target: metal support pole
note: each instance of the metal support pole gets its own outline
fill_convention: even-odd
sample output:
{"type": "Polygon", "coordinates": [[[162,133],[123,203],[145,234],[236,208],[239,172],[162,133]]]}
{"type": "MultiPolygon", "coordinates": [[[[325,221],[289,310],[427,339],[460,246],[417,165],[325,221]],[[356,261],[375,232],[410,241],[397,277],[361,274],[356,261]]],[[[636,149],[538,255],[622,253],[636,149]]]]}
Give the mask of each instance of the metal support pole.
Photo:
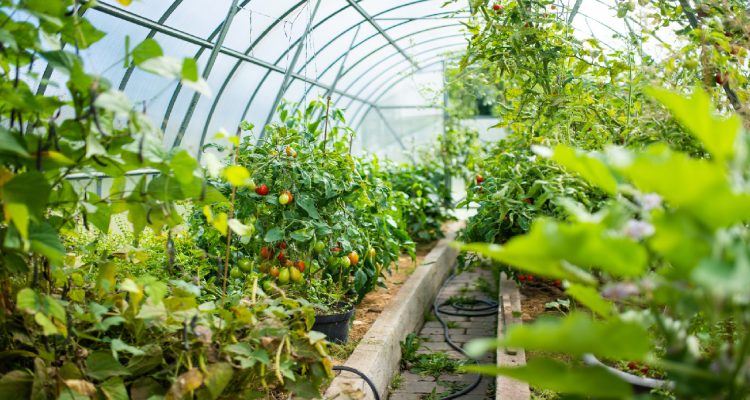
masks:
{"type": "MultiPolygon", "coordinates": [[[[203,72],[203,79],[208,79],[219,52],[222,47],[232,21],[239,8],[237,6],[240,0],[233,0],[222,27],[221,32],[211,52],[206,66],[203,72]]],[[[200,97],[200,93],[195,93],[192,98],[176,137],[171,148],[179,147],[182,141],[193,113],[194,112],[200,97]]],[[[201,150],[199,148],[198,157],[200,157],[201,150]]]]}
{"type": "MultiPolygon", "coordinates": [[[[355,45],[356,40],[359,34],[362,25],[358,25],[349,47],[349,49],[344,56],[343,60],[341,62],[340,67],[330,89],[326,93],[325,98],[331,95],[335,89],[342,76],[349,56],[351,52],[355,45]]],[[[320,79],[320,77],[317,78],[320,79]]]]}
{"type": "Polygon", "coordinates": [[[407,150],[407,149],[403,142],[395,130],[390,124],[385,116],[380,110],[378,107],[373,107],[373,108],[383,121],[387,129],[396,140],[402,149],[407,150]]]}
{"type": "MultiPolygon", "coordinates": [[[[156,23],[164,24],[167,20],[170,17],[183,1],[184,0],[174,0],[173,2],[162,15],[156,23]]],[[[135,69],[135,65],[129,65],[120,83],[119,88],[120,91],[124,91],[135,69]]],[[[153,39],[157,32],[153,29],[149,31],[146,39],[153,39]]]]}
{"type": "Polygon", "coordinates": [[[322,0],[317,0],[316,4],[313,10],[303,35],[299,40],[299,43],[290,65],[288,65],[282,83],[267,117],[266,121],[261,130],[258,140],[259,142],[264,138],[266,126],[271,122],[278,106],[285,93],[290,83],[290,80],[296,64],[301,54],[304,47],[307,36],[310,32],[314,20],[322,0]]]}
{"type": "Polygon", "coordinates": [[[379,24],[375,21],[373,17],[366,12],[359,4],[356,0],[348,0],[349,4],[378,31],[381,36],[387,41],[412,64],[416,68],[420,68],[416,61],[397,44],[379,24]]]}

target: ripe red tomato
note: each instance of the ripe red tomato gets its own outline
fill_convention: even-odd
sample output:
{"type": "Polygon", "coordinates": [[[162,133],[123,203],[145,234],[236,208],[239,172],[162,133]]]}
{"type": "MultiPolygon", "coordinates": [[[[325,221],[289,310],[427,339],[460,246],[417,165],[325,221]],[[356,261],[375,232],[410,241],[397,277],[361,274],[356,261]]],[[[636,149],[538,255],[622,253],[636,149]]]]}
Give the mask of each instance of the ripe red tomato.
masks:
{"type": "Polygon", "coordinates": [[[296,263],[296,266],[299,271],[300,272],[304,272],[306,266],[304,261],[300,260],[299,259],[296,263]]]}
{"type": "Polygon", "coordinates": [[[494,4],[493,6],[493,10],[497,11],[501,10],[501,6],[498,4],[494,4]]]}
{"type": "Polygon", "coordinates": [[[649,367],[647,366],[643,366],[640,371],[642,374],[647,375],[649,372],[649,367]]]}
{"type": "Polygon", "coordinates": [[[561,281],[559,280],[555,280],[554,283],[554,285],[560,287],[561,285],[561,281]]]}
{"type": "Polygon", "coordinates": [[[280,251],[277,257],[277,260],[282,263],[284,263],[286,259],[284,253],[283,249],[282,251],[280,251]]]}
{"type": "Polygon", "coordinates": [[[518,275],[518,278],[520,282],[524,282],[526,280],[526,276],[524,275],[518,275]]]}
{"type": "Polygon", "coordinates": [[[262,258],[267,260],[271,260],[273,258],[273,254],[269,248],[264,246],[263,248],[262,246],[260,253],[262,258]]]}
{"type": "Polygon", "coordinates": [[[476,177],[476,181],[477,185],[481,185],[484,181],[485,180],[483,176],[479,174],[477,174],[476,177]]]}
{"type": "Polygon", "coordinates": [[[287,248],[287,244],[283,241],[279,243],[278,246],[280,248],[283,250],[286,250],[287,248]]]}
{"type": "Polygon", "coordinates": [[[627,367],[631,370],[637,369],[637,365],[634,361],[630,361],[627,365],[627,367]]]}
{"type": "Polygon", "coordinates": [[[530,282],[534,280],[534,276],[532,275],[528,275],[527,278],[528,281],[530,282]]]}
{"type": "Polygon", "coordinates": [[[267,185],[266,184],[262,184],[255,189],[256,194],[263,196],[264,196],[268,195],[269,191],[269,189],[267,185]]]}

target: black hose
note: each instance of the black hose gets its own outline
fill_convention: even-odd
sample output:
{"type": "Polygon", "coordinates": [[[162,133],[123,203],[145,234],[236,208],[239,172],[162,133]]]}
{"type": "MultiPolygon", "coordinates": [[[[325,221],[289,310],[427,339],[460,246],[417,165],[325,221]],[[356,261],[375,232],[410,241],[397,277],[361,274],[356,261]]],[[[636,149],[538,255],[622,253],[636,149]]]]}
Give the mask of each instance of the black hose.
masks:
{"type": "Polygon", "coordinates": [[[374,395],[375,400],[380,400],[380,396],[375,385],[368,376],[367,376],[362,372],[354,368],[349,367],[345,366],[333,366],[332,370],[339,371],[344,371],[353,373],[357,375],[363,379],[367,383],[371,389],[374,395]]]}
{"type": "MultiPolygon", "coordinates": [[[[470,363],[477,363],[477,360],[467,354],[462,347],[456,344],[449,336],[447,323],[442,319],[441,314],[456,316],[476,317],[489,316],[497,314],[498,303],[490,300],[472,300],[469,305],[484,304],[484,306],[476,307],[467,307],[462,304],[448,303],[449,302],[437,303],[444,288],[457,276],[455,270],[443,284],[440,289],[433,304],[433,311],[438,321],[443,328],[444,338],[445,342],[452,348],[459,352],[467,358],[470,363]],[[446,310],[447,307],[451,307],[457,311],[446,310]]],[[[479,386],[483,378],[479,373],[472,384],[464,388],[445,397],[440,398],[440,400],[449,400],[458,398],[469,393],[479,386]]]]}
{"type": "MultiPolygon", "coordinates": [[[[478,361],[471,357],[458,345],[449,336],[447,323],[442,318],[440,314],[455,316],[478,317],[496,315],[498,305],[496,302],[488,300],[473,300],[467,304],[475,305],[480,303],[485,305],[478,307],[468,307],[461,304],[455,304],[446,302],[438,304],[438,299],[446,285],[456,277],[455,270],[450,277],[443,283],[439,291],[433,304],[433,310],[437,319],[443,328],[445,342],[451,347],[462,354],[474,364],[478,361]],[[447,307],[451,307],[457,311],[446,310],[447,307]]],[[[380,396],[375,385],[367,375],[357,369],[345,366],[333,366],[333,371],[344,371],[354,373],[363,379],[371,389],[374,395],[375,400],[380,400],[380,396]]],[[[445,397],[440,398],[440,400],[449,400],[458,398],[467,394],[473,390],[481,383],[482,375],[477,375],[476,380],[470,385],[457,392],[451,394],[445,397]]]]}

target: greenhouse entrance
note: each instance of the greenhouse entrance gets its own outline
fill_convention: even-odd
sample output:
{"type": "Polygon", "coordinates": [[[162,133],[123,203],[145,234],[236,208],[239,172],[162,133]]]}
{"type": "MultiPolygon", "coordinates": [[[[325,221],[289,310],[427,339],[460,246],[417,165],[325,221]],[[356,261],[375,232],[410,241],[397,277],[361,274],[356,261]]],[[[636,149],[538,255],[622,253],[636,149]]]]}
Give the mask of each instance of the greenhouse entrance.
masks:
{"type": "Polygon", "coordinates": [[[750,151],[748,103],[750,96],[750,4],[744,0],[216,0],[0,0],[0,289],[0,399],[67,400],[369,399],[414,400],[483,399],[749,399],[750,393],[750,151]]]}

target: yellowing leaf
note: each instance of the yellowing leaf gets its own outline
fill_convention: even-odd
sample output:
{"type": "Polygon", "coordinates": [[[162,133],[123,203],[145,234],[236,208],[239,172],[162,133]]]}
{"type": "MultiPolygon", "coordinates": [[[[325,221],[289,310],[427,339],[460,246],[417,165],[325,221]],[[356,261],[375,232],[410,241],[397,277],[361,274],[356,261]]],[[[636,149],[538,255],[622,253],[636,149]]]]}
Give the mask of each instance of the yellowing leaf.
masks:
{"type": "Polygon", "coordinates": [[[132,0],[117,0],[118,2],[119,3],[124,6],[129,6],[132,2],[132,0]]]}
{"type": "Polygon", "coordinates": [[[84,396],[93,396],[96,392],[96,387],[91,383],[85,380],[75,379],[64,380],[65,385],[72,390],[77,393],[84,396]]]}
{"type": "Polygon", "coordinates": [[[231,185],[236,186],[242,186],[246,185],[250,178],[250,172],[245,167],[239,166],[229,166],[222,172],[225,178],[231,185]]]}
{"type": "Polygon", "coordinates": [[[221,213],[211,222],[212,226],[218,230],[221,234],[226,236],[228,231],[228,215],[225,213],[221,213]]]}

